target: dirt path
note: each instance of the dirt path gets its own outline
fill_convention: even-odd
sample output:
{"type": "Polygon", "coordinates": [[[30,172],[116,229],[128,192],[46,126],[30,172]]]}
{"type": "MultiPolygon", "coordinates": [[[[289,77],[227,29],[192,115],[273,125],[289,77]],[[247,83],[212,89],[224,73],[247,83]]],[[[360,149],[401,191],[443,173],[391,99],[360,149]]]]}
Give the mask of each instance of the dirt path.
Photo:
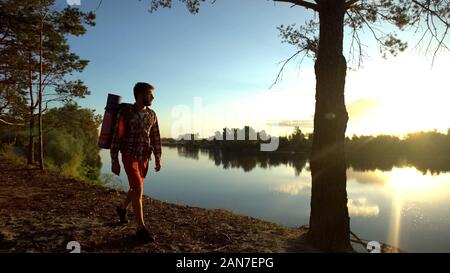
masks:
{"type": "MultiPolygon", "coordinates": [[[[68,241],[79,241],[82,252],[297,252],[312,251],[301,239],[305,233],[304,229],[289,228],[253,218],[234,214],[224,210],[211,210],[166,203],[144,196],[144,211],[146,223],[157,238],[154,243],[142,244],[134,238],[135,227],[133,221],[126,225],[121,225],[115,212],[115,207],[125,196],[124,192],[84,183],[73,179],[61,177],[54,173],[43,174],[35,168],[0,157],[0,252],[67,252],[66,247],[68,241]]],[[[129,209],[129,218],[134,219],[129,209]]]]}

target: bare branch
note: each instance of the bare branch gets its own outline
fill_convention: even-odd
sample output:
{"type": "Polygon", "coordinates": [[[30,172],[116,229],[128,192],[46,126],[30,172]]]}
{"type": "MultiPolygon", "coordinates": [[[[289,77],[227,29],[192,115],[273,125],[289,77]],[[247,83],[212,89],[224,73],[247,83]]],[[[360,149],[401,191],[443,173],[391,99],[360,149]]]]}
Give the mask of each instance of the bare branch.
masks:
{"type": "Polygon", "coordinates": [[[354,54],[355,56],[354,49],[355,40],[358,48],[358,68],[360,68],[362,64],[363,60],[364,53],[362,47],[363,45],[358,32],[358,24],[348,11],[346,9],[346,13],[349,18],[351,22],[350,26],[352,30],[352,38],[349,50],[349,56],[350,60],[354,60],[354,54]]]}
{"type": "Polygon", "coordinates": [[[270,89],[275,85],[278,83],[281,78],[283,72],[286,65],[297,56],[297,55],[306,50],[307,49],[303,49],[298,51],[291,56],[285,60],[279,63],[283,63],[283,64],[279,71],[275,80],[269,88],[270,89]]]}
{"type": "Polygon", "coordinates": [[[102,4],[103,0],[100,0],[98,5],[94,12],[97,12],[100,8],[102,4]]]}
{"type": "Polygon", "coordinates": [[[448,27],[446,28],[450,27],[450,23],[448,22],[443,18],[435,11],[429,8],[431,7],[427,6],[426,6],[419,2],[415,0],[412,0],[412,2],[418,5],[425,10],[426,10],[441,21],[443,23],[448,27]]]}
{"type": "Polygon", "coordinates": [[[446,29],[440,40],[439,39],[438,44],[433,55],[432,61],[432,65],[433,67],[436,58],[439,51],[439,49],[441,49],[443,47],[448,49],[443,42],[444,42],[444,40],[447,35],[449,28],[446,28],[446,29]]]}
{"type": "Polygon", "coordinates": [[[319,11],[318,6],[318,5],[313,3],[301,0],[272,0],[275,2],[281,2],[292,3],[292,4],[304,7],[308,9],[311,9],[315,11],[319,11]]]}
{"type": "MultiPolygon", "coordinates": [[[[384,51],[388,51],[395,56],[398,51],[402,51],[407,48],[407,43],[400,40],[393,33],[385,34],[375,27],[374,23],[378,21],[384,21],[391,24],[396,27],[401,31],[411,28],[415,34],[421,31],[419,39],[414,48],[423,45],[426,54],[432,54],[432,66],[441,49],[445,49],[450,50],[445,40],[450,30],[448,0],[413,0],[409,1],[388,1],[383,4],[374,2],[370,3],[362,2],[354,5],[348,9],[349,13],[356,14],[359,25],[366,25],[380,45],[380,50],[384,51]]],[[[348,0],[349,3],[353,0],[348,0]]]]}

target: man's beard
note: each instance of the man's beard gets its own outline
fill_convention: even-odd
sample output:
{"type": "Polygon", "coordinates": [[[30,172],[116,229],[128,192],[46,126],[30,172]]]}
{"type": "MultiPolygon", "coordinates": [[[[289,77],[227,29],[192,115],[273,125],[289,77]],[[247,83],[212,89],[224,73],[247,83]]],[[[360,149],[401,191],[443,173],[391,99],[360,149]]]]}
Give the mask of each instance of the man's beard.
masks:
{"type": "Polygon", "coordinates": [[[150,106],[151,105],[151,101],[146,99],[143,100],[143,105],[146,106],[150,106]]]}

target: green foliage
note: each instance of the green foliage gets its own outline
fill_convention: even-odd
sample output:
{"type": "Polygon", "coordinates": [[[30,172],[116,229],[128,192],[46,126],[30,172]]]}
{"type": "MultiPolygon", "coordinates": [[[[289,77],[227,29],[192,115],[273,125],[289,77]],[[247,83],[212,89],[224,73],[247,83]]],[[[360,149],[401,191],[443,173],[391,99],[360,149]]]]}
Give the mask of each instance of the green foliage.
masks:
{"type": "MultiPolygon", "coordinates": [[[[44,147],[45,163],[48,168],[55,170],[67,176],[75,177],[89,181],[99,181],[101,162],[97,145],[98,137],[98,128],[101,123],[101,116],[95,114],[94,110],[81,108],[77,104],[71,103],[59,108],[50,109],[43,117],[44,125],[44,147]]],[[[15,158],[24,161],[20,154],[24,154],[28,147],[28,141],[29,131],[27,127],[8,127],[0,125],[0,153],[11,158],[15,158]]],[[[40,147],[36,146],[36,154],[40,147]]]]}
{"type": "Polygon", "coordinates": [[[57,168],[60,173],[64,175],[76,177],[82,177],[80,173],[82,166],[83,155],[82,152],[82,144],[73,136],[63,129],[56,129],[46,133],[44,136],[46,140],[44,148],[44,154],[46,158],[46,163],[48,166],[57,168]]]}
{"type": "MultiPolygon", "coordinates": [[[[206,0],[177,0],[180,2],[186,5],[187,10],[193,14],[195,14],[199,12],[199,7],[202,2],[206,2],[206,0]]],[[[172,0],[151,0],[150,3],[150,9],[149,7],[150,12],[153,12],[160,8],[171,8],[172,6],[172,0]]]]}
{"type": "Polygon", "coordinates": [[[15,150],[16,146],[12,143],[10,143],[0,142],[0,155],[4,158],[9,160],[10,161],[18,163],[24,163],[24,159],[22,157],[18,156],[15,150]]]}
{"type": "Polygon", "coordinates": [[[101,162],[97,145],[98,135],[98,128],[101,122],[101,117],[95,114],[93,110],[80,108],[77,104],[70,103],[60,108],[55,108],[48,111],[44,116],[44,123],[46,126],[44,131],[45,147],[46,156],[54,162],[52,164],[62,169],[70,170],[71,174],[91,180],[97,180],[100,174],[101,162]],[[68,157],[62,161],[61,156],[68,157]]]}
{"type": "Polygon", "coordinates": [[[287,25],[288,26],[282,25],[277,28],[283,43],[287,43],[292,45],[296,47],[299,52],[304,52],[305,55],[311,58],[315,58],[318,53],[319,43],[318,35],[319,25],[316,20],[309,20],[303,25],[298,28],[297,29],[295,24],[287,25]]]}

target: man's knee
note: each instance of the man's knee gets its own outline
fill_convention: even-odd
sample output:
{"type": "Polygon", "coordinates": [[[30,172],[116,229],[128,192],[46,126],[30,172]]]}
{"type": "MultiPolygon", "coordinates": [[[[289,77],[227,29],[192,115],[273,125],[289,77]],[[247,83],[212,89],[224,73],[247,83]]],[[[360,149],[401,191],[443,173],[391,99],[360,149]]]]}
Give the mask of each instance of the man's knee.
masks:
{"type": "Polygon", "coordinates": [[[137,185],[133,185],[130,189],[130,191],[131,191],[135,194],[139,196],[142,195],[143,189],[143,185],[141,184],[135,184],[137,185]]]}

